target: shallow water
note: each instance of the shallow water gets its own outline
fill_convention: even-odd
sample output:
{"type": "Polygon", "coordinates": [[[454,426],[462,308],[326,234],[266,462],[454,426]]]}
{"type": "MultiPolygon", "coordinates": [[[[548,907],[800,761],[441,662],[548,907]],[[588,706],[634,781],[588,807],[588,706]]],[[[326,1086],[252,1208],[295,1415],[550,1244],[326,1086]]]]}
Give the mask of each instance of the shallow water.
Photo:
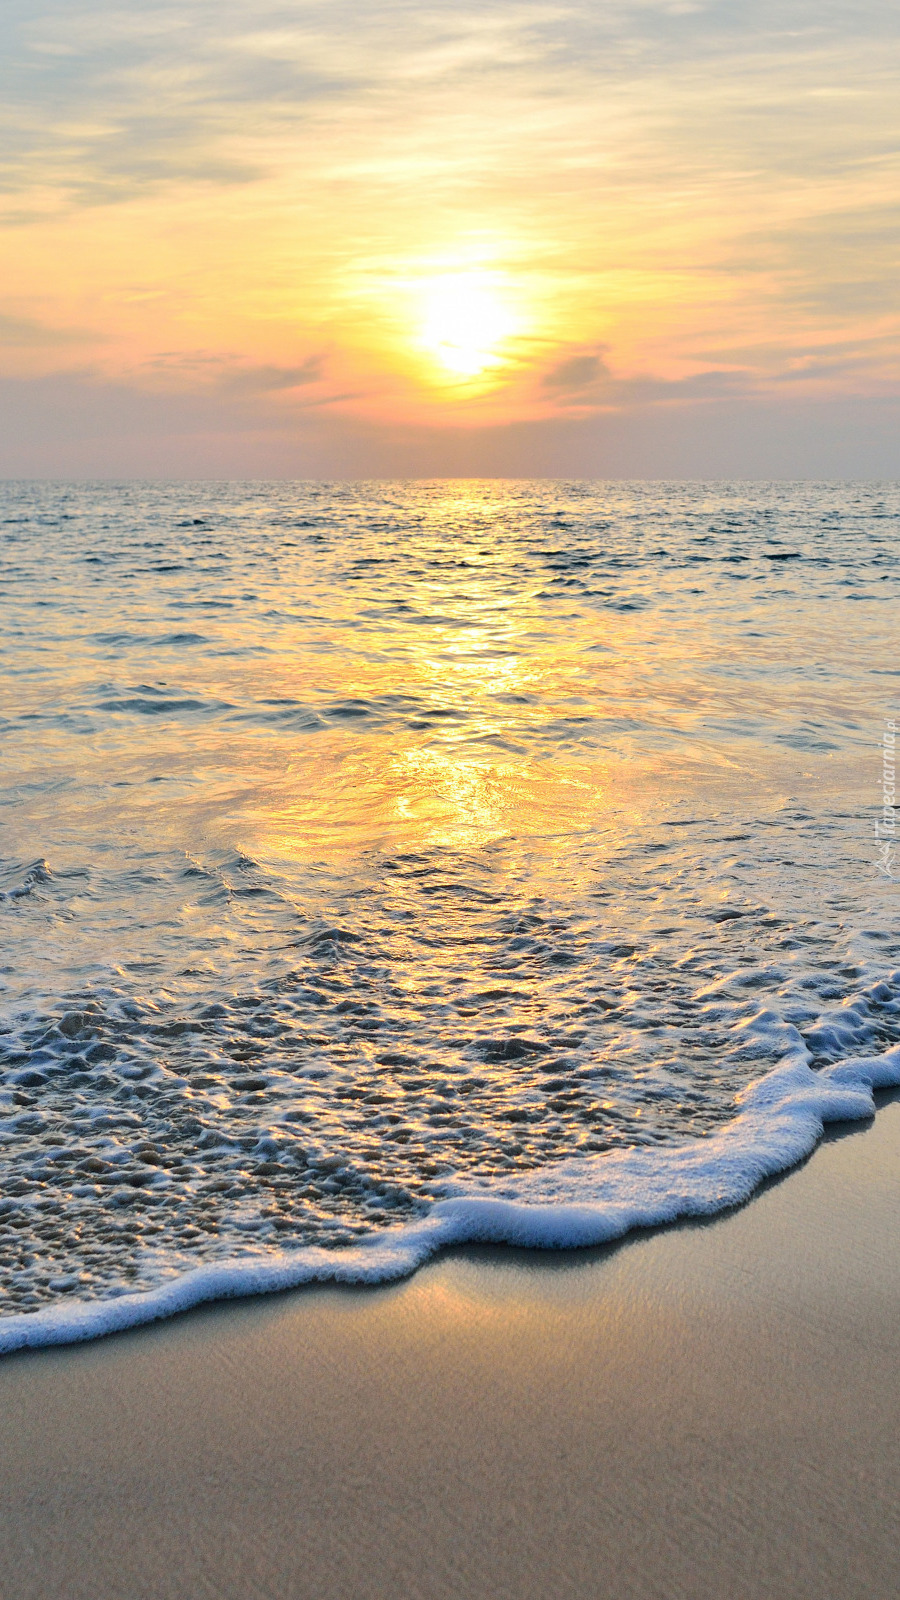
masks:
{"type": "Polygon", "coordinates": [[[386,485],[4,485],[0,491],[3,604],[0,1119],[0,1315],[156,1286],[205,1261],[254,1259],[310,1243],[339,1251],[476,1184],[504,1187],[561,1159],[704,1138],[728,1120],[745,1085],[805,1045],[813,1065],[884,1049],[900,1035],[896,882],[879,870],[880,738],[896,709],[899,485],[587,485],[460,482],[386,485]]]}

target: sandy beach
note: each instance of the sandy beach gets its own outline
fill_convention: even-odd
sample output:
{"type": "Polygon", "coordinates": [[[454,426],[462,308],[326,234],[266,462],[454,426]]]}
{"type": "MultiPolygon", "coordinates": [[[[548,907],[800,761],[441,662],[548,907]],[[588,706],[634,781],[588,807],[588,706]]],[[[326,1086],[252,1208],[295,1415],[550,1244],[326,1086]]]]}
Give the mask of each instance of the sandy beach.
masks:
{"type": "Polygon", "coordinates": [[[900,1103],[895,1095],[866,1129],[833,1133],[807,1164],[759,1195],[747,1208],[714,1221],[634,1237],[610,1251],[550,1254],[481,1249],[441,1257],[404,1283],[379,1289],[317,1289],[217,1306],[86,1346],[22,1353],[0,1365],[3,1593],[7,1600],[252,1600],[351,1600],[544,1600],[545,1596],[768,1600],[889,1597],[900,1582],[900,1397],[896,1377],[900,1360],[900,1103]]]}

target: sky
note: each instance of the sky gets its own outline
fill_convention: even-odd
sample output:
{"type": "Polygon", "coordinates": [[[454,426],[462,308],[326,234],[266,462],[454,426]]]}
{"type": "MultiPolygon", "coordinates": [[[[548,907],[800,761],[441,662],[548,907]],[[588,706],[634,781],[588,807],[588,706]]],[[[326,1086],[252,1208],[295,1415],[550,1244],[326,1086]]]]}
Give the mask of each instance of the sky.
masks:
{"type": "Polygon", "coordinates": [[[699,478],[900,477],[900,11],[892,0],[580,0],[576,3],[265,0],[5,0],[0,23],[0,476],[54,478],[504,476],[699,478]]]}

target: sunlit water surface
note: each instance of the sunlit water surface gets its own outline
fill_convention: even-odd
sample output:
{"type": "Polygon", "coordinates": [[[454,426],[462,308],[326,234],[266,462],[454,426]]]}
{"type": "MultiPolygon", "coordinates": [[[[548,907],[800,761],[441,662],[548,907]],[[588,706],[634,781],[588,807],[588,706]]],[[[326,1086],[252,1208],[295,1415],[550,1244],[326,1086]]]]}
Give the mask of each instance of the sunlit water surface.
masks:
{"type": "Polygon", "coordinates": [[[899,957],[895,884],[880,871],[876,842],[882,725],[896,708],[898,486],[463,484],[6,486],[0,492],[3,581],[3,815],[0,1076],[0,1313],[151,1286],[204,1260],[258,1255],[311,1241],[337,1249],[420,1211],[455,1182],[541,1167],[564,1156],[700,1138],[733,1115],[735,1095],[801,1033],[818,1063],[898,1037],[897,991],[881,981],[899,957]]]}

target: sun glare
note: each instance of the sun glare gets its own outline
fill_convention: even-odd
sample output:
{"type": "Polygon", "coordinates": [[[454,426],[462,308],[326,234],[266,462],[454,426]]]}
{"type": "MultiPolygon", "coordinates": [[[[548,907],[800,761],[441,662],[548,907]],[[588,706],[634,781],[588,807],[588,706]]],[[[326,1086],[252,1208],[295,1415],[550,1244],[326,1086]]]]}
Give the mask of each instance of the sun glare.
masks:
{"type": "Polygon", "coordinates": [[[487,277],[473,274],[449,274],[430,281],[424,293],[424,311],[421,333],[421,344],[446,371],[463,378],[474,378],[503,362],[503,346],[515,330],[515,318],[495,286],[487,277]]]}

